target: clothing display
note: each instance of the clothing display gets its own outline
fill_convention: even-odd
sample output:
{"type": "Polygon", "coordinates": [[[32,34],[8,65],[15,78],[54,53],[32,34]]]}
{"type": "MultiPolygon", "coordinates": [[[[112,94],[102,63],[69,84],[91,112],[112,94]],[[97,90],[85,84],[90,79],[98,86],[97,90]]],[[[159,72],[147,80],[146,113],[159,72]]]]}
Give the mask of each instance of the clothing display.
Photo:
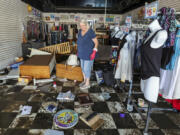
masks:
{"type": "Polygon", "coordinates": [[[162,47],[156,49],[151,47],[151,45],[150,47],[152,41],[159,31],[160,31],[162,30],[158,30],[147,42],[143,43],[143,45],[141,47],[141,61],[142,66],[141,68],[142,72],[141,76],[143,80],[147,79],[152,76],[155,76],[160,77],[161,57],[162,51],[162,47]]]}
{"type": "Polygon", "coordinates": [[[45,23],[40,21],[40,22],[35,21],[31,21],[31,20],[27,22],[27,34],[28,40],[32,40],[32,39],[37,41],[41,41],[45,40],[45,31],[46,29],[45,28],[46,24],[45,23]]]}
{"type": "Polygon", "coordinates": [[[139,71],[141,67],[141,46],[143,42],[143,38],[145,33],[142,31],[138,31],[137,36],[137,42],[135,50],[134,60],[134,64],[133,64],[134,66],[134,70],[139,71]]]}
{"type": "Polygon", "coordinates": [[[150,102],[157,103],[159,88],[160,73],[162,50],[163,46],[167,39],[167,31],[163,30],[159,23],[157,19],[156,19],[148,25],[149,30],[150,28],[151,33],[143,43],[143,44],[141,47],[141,89],[144,94],[145,99],[149,101],[150,102]]]}
{"type": "Polygon", "coordinates": [[[0,0],[1,7],[0,12],[1,17],[0,22],[0,135],[180,135],[180,0],[113,0],[4,0],[0,0]]]}
{"type": "Polygon", "coordinates": [[[120,29],[119,31],[119,27],[115,27],[112,31],[110,35],[111,35],[110,44],[110,45],[115,46],[119,46],[119,42],[121,38],[121,37],[123,34],[123,33],[120,29]]]}
{"type": "Polygon", "coordinates": [[[175,52],[171,59],[171,60],[168,66],[170,70],[167,70],[161,69],[161,75],[160,88],[160,92],[164,98],[169,99],[180,99],[180,81],[180,43],[180,39],[179,34],[180,36],[180,30],[178,30],[175,41],[174,50],[175,52]]]}
{"type": "Polygon", "coordinates": [[[55,25],[51,23],[46,24],[45,22],[39,21],[41,22],[35,21],[31,21],[31,20],[27,22],[27,34],[28,40],[45,41],[46,43],[46,45],[52,45],[61,43],[69,41],[67,40],[70,39],[76,39],[77,25],[75,24],[61,24],[58,26],[53,26],[55,25]]]}
{"type": "Polygon", "coordinates": [[[175,10],[172,8],[167,8],[165,7],[160,9],[160,14],[158,15],[158,19],[162,28],[168,32],[168,38],[165,44],[164,44],[162,56],[161,66],[163,69],[167,69],[169,67],[167,66],[170,61],[172,56],[174,55],[174,51],[173,46],[175,45],[176,31],[176,27],[177,29],[176,23],[175,10]]]}
{"type": "Polygon", "coordinates": [[[180,99],[180,72],[180,58],[179,56],[176,62],[175,61],[175,66],[173,70],[165,70],[161,69],[161,73],[160,86],[160,92],[164,98],[169,99],[180,99]]]}
{"type": "Polygon", "coordinates": [[[160,11],[159,15],[158,16],[158,21],[159,21],[162,28],[168,32],[168,38],[165,44],[164,43],[164,47],[167,47],[174,46],[175,39],[176,35],[176,24],[175,9],[171,8],[169,8],[163,7],[165,8],[161,8],[160,11]]]}
{"type": "Polygon", "coordinates": [[[121,50],[120,49],[119,55],[119,59],[118,61],[116,70],[115,75],[115,79],[121,79],[121,81],[125,82],[126,80],[131,81],[132,79],[132,65],[134,58],[134,53],[135,45],[136,37],[135,39],[136,33],[133,32],[126,36],[126,38],[127,42],[126,42],[121,50]]]}
{"type": "Polygon", "coordinates": [[[176,36],[175,43],[173,47],[174,54],[173,55],[171,58],[170,62],[169,63],[166,67],[166,69],[168,69],[173,70],[174,68],[176,59],[180,56],[180,25],[177,25],[178,30],[176,36]]]}

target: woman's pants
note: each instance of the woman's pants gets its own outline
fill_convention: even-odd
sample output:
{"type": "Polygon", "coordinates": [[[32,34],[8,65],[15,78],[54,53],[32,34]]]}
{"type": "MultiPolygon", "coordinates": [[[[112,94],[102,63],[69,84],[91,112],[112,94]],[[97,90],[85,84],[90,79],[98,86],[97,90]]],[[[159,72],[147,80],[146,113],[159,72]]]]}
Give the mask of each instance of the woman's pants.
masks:
{"type": "Polygon", "coordinates": [[[94,62],[94,60],[86,60],[80,59],[82,71],[85,75],[86,78],[90,78],[91,74],[92,67],[94,62]]]}

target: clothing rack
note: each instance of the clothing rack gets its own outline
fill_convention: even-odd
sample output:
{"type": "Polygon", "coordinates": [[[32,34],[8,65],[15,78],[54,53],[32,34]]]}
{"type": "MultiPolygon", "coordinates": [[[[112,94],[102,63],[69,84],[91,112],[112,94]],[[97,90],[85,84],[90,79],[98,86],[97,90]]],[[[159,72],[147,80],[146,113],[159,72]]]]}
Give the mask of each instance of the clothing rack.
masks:
{"type": "MultiPolygon", "coordinates": [[[[148,133],[150,118],[152,112],[155,111],[170,111],[177,112],[177,110],[173,108],[153,108],[152,106],[152,102],[149,102],[148,100],[148,107],[138,107],[138,106],[134,101],[133,99],[135,98],[132,96],[133,92],[132,93],[133,81],[133,77],[132,75],[132,80],[130,81],[130,85],[128,94],[127,99],[127,110],[130,112],[134,111],[133,110],[133,106],[139,114],[146,124],[143,134],[144,135],[149,135],[152,133],[148,133]],[[146,118],[142,115],[142,111],[147,111],[147,116],[146,118]]],[[[132,72],[134,75],[133,71],[134,73],[133,69],[133,65],[132,68],[132,72]]],[[[138,31],[140,30],[139,28],[138,31]]],[[[143,28],[142,31],[144,30],[143,28]]]]}
{"type": "Polygon", "coordinates": [[[142,28],[144,29],[140,28],[132,28],[129,30],[134,31],[147,31],[149,29],[142,28]]]}

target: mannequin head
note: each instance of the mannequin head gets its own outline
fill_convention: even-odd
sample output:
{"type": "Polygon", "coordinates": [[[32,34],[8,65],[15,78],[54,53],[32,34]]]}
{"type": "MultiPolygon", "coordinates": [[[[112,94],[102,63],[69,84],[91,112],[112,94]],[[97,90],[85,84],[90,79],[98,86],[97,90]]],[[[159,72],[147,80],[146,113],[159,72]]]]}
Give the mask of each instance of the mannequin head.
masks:
{"type": "Polygon", "coordinates": [[[117,25],[114,30],[115,30],[115,32],[119,31],[119,27],[117,25]]]}
{"type": "Polygon", "coordinates": [[[148,26],[151,32],[156,32],[158,30],[162,29],[162,28],[159,23],[157,19],[155,20],[151,23],[148,25],[150,26],[148,26]]]}

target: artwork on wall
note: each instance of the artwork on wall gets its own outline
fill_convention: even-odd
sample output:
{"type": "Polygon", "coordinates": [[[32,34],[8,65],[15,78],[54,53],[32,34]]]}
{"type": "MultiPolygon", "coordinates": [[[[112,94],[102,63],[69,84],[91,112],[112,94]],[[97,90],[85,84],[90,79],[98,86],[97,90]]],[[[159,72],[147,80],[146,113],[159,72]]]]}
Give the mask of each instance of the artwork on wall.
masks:
{"type": "Polygon", "coordinates": [[[90,17],[91,19],[91,15],[87,15],[88,20],[90,17]]]}
{"type": "Polygon", "coordinates": [[[107,15],[106,20],[106,22],[114,22],[114,16],[112,15],[107,15]]]}
{"type": "Polygon", "coordinates": [[[99,21],[102,22],[104,21],[104,17],[99,17],[99,21]]]}
{"type": "Polygon", "coordinates": [[[75,16],[75,18],[74,18],[76,22],[80,21],[80,16],[75,16]]]}
{"type": "Polygon", "coordinates": [[[55,21],[60,21],[60,17],[55,17],[55,21]]]}
{"type": "Polygon", "coordinates": [[[50,16],[47,16],[45,17],[46,21],[50,21],[50,16]]]}
{"type": "Polygon", "coordinates": [[[51,14],[50,17],[52,19],[56,18],[55,17],[54,14],[51,14]]]}
{"type": "Polygon", "coordinates": [[[70,19],[74,19],[76,17],[74,15],[70,15],[70,19]]]}
{"type": "Polygon", "coordinates": [[[132,17],[131,16],[127,16],[125,22],[126,26],[131,27],[132,23],[132,17]]]}
{"type": "Polygon", "coordinates": [[[69,16],[67,15],[61,15],[61,19],[64,20],[68,20],[69,18],[69,16]]]}
{"type": "Polygon", "coordinates": [[[115,17],[115,23],[119,23],[120,21],[120,17],[115,17]]]}

